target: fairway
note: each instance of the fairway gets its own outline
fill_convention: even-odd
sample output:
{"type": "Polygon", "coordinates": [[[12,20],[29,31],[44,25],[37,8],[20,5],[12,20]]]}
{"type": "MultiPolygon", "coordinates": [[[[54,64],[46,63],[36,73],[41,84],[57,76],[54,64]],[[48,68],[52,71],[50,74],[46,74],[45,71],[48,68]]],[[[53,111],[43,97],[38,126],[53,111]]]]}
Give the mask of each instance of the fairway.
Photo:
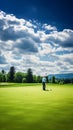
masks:
{"type": "Polygon", "coordinates": [[[0,130],[73,130],[73,86],[71,85],[67,85],[49,84],[47,86],[47,90],[45,91],[42,90],[42,88],[41,84],[4,84],[0,84],[0,130]]]}

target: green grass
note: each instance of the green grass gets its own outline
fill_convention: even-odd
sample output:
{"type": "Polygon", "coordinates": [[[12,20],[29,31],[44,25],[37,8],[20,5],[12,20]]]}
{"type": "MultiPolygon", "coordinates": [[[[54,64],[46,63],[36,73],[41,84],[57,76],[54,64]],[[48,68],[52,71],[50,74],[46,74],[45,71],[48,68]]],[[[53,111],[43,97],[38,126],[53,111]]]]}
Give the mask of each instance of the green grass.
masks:
{"type": "Polygon", "coordinates": [[[41,84],[0,84],[0,130],[73,130],[73,85],[66,85],[48,84],[47,87],[47,91],[43,91],[42,88],[41,84]]]}

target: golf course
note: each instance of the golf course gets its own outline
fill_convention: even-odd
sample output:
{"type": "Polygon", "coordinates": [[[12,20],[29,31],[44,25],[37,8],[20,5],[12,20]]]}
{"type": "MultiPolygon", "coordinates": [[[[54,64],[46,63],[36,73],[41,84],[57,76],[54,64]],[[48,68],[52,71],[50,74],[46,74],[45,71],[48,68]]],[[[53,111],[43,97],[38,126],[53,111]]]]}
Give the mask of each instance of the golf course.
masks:
{"type": "Polygon", "coordinates": [[[35,84],[35,83],[30,84],[22,83],[0,83],[0,130],[73,130],[73,84],[66,84],[62,85],[58,84],[47,84],[46,89],[46,91],[43,91],[42,88],[42,84],[40,83],[35,84]]]}

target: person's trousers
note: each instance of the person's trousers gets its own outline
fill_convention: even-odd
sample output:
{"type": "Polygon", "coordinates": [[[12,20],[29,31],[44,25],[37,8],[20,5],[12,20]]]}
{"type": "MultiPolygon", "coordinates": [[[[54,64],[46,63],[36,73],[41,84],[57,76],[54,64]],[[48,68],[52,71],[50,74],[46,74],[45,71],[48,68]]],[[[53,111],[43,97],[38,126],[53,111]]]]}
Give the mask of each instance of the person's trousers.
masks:
{"type": "Polygon", "coordinates": [[[44,81],[42,84],[43,84],[43,90],[45,90],[46,86],[44,81]]]}

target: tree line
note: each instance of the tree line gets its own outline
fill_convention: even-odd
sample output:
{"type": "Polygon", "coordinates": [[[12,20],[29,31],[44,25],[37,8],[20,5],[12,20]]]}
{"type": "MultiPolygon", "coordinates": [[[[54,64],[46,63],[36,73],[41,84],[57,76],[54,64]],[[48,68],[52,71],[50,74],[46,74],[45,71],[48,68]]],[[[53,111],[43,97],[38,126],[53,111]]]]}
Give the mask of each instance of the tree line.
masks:
{"type": "MultiPolygon", "coordinates": [[[[15,67],[13,66],[11,66],[8,73],[5,72],[5,70],[2,70],[0,73],[0,82],[8,82],[23,83],[41,83],[42,81],[42,76],[38,76],[34,75],[31,68],[28,69],[26,73],[21,72],[17,72],[15,71],[15,67]]],[[[73,78],[69,79],[56,79],[56,77],[55,76],[51,76],[53,77],[49,79],[47,75],[46,78],[47,83],[56,83],[60,84],[73,83],[73,78]]]]}
{"type": "Polygon", "coordinates": [[[21,72],[17,72],[15,71],[15,67],[13,66],[11,66],[9,71],[10,72],[6,73],[5,70],[2,70],[0,73],[0,82],[10,82],[23,83],[40,83],[42,81],[42,77],[40,76],[33,75],[32,69],[30,68],[28,69],[26,73],[21,72]]]}
{"type": "Polygon", "coordinates": [[[48,81],[50,83],[52,83],[63,84],[72,83],[73,85],[73,78],[63,78],[59,79],[61,78],[57,78],[54,76],[51,77],[53,78],[49,78],[48,81]]]}

